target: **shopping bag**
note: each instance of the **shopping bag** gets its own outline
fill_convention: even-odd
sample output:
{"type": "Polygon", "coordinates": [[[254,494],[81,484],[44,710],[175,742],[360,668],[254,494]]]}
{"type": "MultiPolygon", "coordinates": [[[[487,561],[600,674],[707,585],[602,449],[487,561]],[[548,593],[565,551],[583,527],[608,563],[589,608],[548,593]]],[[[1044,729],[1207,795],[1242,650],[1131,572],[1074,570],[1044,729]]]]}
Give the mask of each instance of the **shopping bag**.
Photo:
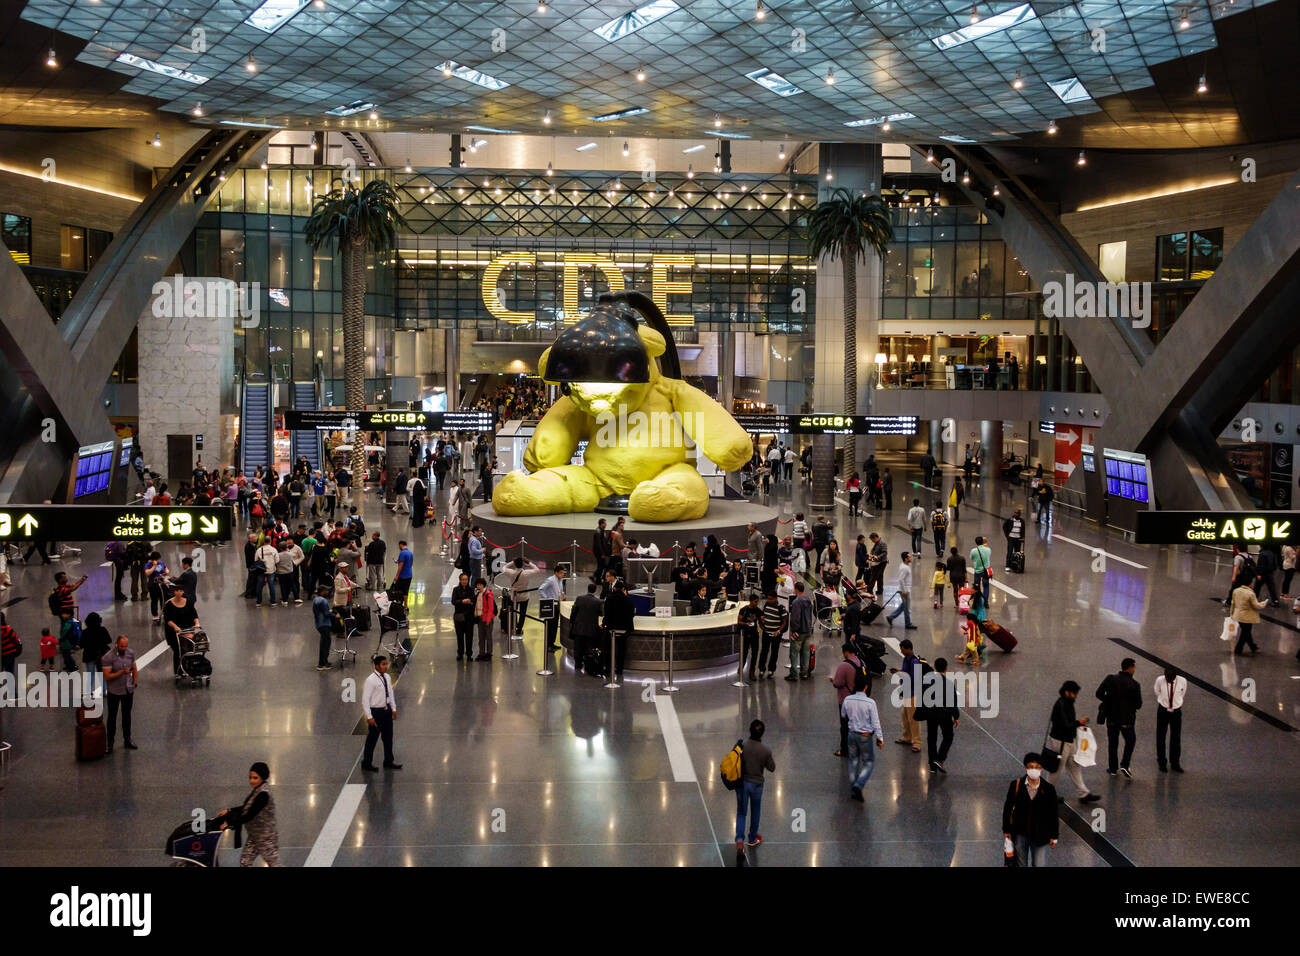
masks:
{"type": "Polygon", "coordinates": [[[1081,767],[1095,766],[1097,745],[1095,736],[1089,727],[1083,726],[1078,729],[1075,742],[1075,751],[1073,755],[1074,761],[1081,767]]]}
{"type": "Polygon", "coordinates": [[[1239,623],[1230,617],[1226,617],[1224,621],[1223,629],[1220,635],[1220,639],[1224,641],[1235,640],[1239,635],[1239,623]]]}

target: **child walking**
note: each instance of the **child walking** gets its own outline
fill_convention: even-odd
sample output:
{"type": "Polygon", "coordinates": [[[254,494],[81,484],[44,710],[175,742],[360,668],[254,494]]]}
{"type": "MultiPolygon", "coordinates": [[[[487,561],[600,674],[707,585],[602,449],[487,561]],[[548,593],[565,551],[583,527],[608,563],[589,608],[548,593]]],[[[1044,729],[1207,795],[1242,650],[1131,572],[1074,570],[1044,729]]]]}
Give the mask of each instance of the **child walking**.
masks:
{"type": "Polygon", "coordinates": [[[42,627],[39,641],[40,659],[40,671],[54,671],[54,662],[58,648],[58,640],[52,635],[49,627],[42,627]]]}
{"type": "Polygon", "coordinates": [[[933,603],[935,609],[943,607],[943,599],[948,580],[947,577],[946,564],[942,561],[937,561],[935,565],[935,569],[932,580],[933,594],[934,598],[933,603]]]}

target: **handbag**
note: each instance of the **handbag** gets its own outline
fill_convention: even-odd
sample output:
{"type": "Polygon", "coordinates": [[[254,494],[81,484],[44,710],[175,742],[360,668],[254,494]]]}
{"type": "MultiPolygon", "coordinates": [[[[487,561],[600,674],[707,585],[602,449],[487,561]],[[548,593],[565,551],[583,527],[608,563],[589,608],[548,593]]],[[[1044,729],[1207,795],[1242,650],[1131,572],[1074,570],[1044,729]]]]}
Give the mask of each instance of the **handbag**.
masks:
{"type": "Polygon", "coordinates": [[[1040,753],[1040,762],[1045,770],[1049,773],[1055,773],[1060,769],[1061,757],[1059,752],[1049,749],[1047,745],[1050,738],[1050,718],[1049,723],[1044,739],[1044,743],[1040,753]]]}
{"type": "Polygon", "coordinates": [[[1097,745],[1095,736],[1089,727],[1081,726],[1076,733],[1074,761],[1081,767],[1090,767],[1096,764],[1097,745]]]}

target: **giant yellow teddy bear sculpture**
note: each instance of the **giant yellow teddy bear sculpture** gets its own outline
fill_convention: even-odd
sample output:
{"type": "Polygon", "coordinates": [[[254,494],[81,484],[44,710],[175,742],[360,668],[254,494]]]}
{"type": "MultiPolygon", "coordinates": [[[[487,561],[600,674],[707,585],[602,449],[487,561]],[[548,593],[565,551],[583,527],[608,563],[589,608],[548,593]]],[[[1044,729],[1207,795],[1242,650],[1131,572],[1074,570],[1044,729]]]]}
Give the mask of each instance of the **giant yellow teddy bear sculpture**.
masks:
{"type": "MultiPolygon", "coordinates": [[[[695,466],[687,461],[687,436],[702,453],[724,470],[737,471],[752,457],[751,438],[722,406],[694,386],[661,373],[657,359],[666,349],[665,337],[645,325],[636,329],[649,357],[649,383],[588,387],[576,383],[544,415],[523,454],[528,473],[513,471],[502,479],[493,493],[493,506],[499,515],[519,516],[592,511],[608,495],[629,495],[628,514],[635,521],[656,522],[697,519],[707,514],[710,492],[695,466]],[[582,441],[587,440],[583,466],[568,464],[582,441]]],[[[548,348],[539,361],[539,375],[545,380],[548,348]]]]}

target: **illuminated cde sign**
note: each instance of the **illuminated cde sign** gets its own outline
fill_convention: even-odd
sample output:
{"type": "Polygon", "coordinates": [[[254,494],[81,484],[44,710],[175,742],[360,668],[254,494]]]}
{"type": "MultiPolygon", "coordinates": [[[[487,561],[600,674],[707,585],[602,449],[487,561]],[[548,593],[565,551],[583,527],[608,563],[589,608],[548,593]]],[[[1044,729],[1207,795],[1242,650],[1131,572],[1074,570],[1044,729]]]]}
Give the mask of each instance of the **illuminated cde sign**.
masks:
{"type": "Polygon", "coordinates": [[[12,506],[0,510],[0,540],[36,540],[103,541],[140,539],[152,542],[165,541],[225,541],[231,537],[231,508],[225,507],[66,505],[42,505],[30,507],[12,506]]]}
{"type": "Polygon", "coordinates": [[[737,414],[733,416],[744,430],[752,434],[820,434],[911,435],[917,433],[919,421],[916,416],[827,415],[813,414],[796,415],[774,414],[737,414]]]}
{"type": "Polygon", "coordinates": [[[1179,544],[1194,543],[1228,545],[1258,545],[1279,544],[1300,540],[1300,512],[1222,512],[1152,511],[1137,513],[1136,541],[1143,544],[1179,544]]]}
{"type": "Polygon", "coordinates": [[[284,414],[285,428],[291,430],[357,430],[368,431],[409,430],[492,431],[496,418],[492,412],[480,410],[457,412],[429,412],[406,409],[391,409],[354,412],[339,410],[287,410],[284,414]]]}

